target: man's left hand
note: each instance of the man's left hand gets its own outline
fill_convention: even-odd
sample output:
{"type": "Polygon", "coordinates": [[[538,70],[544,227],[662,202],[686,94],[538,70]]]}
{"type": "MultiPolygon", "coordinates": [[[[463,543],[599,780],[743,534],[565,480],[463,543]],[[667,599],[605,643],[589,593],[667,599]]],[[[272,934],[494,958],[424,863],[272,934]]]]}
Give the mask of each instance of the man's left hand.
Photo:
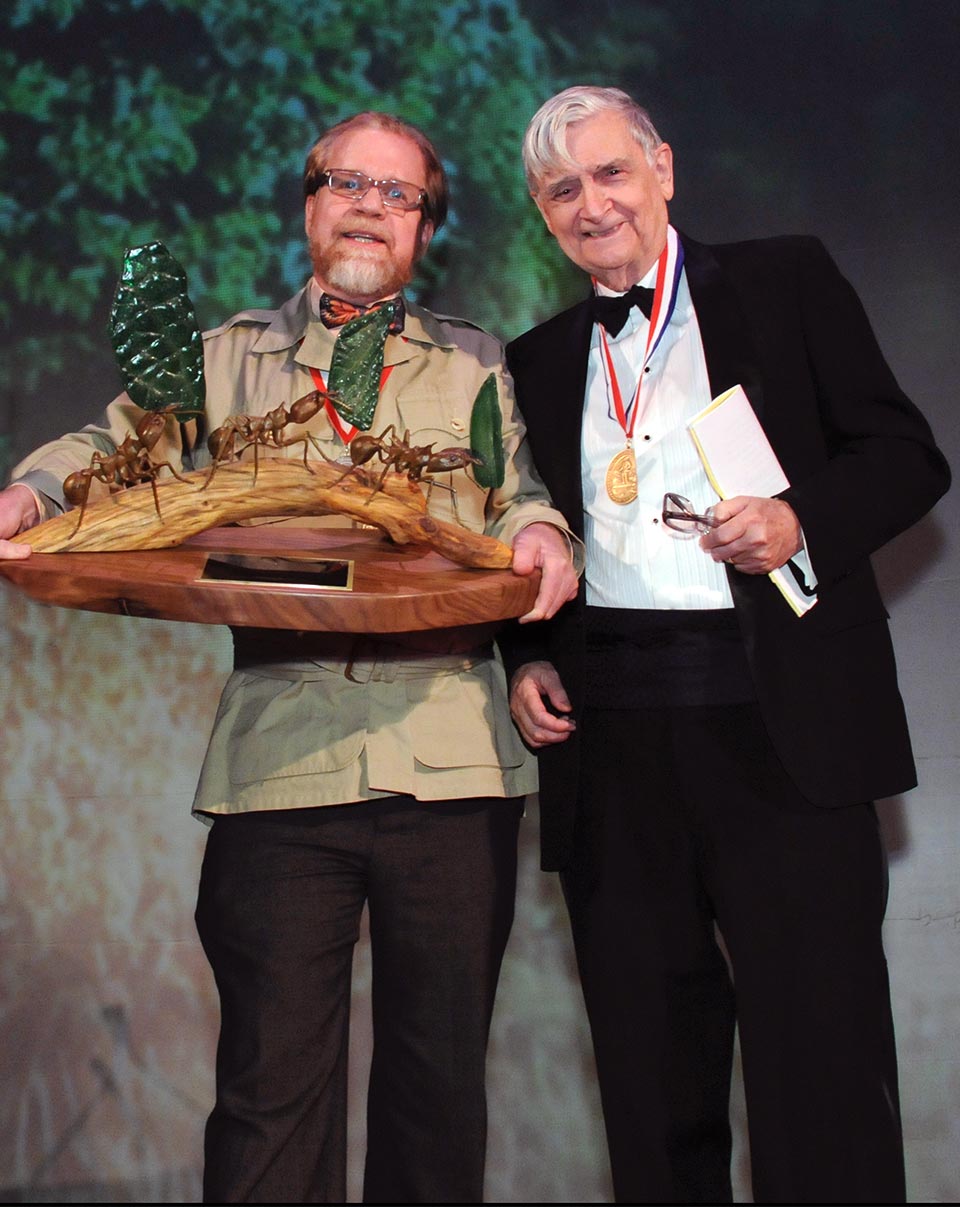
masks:
{"type": "Polygon", "coordinates": [[[745,496],[737,496],[714,505],[712,512],[719,524],[700,539],[700,545],[715,561],[726,562],[742,573],[759,575],[768,573],[782,566],[803,547],[801,526],[792,508],[784,500],[745,496]]]}
{"type": "Polygon", "coordinates": [[[520,618],[520,623],[548,619],[554,615],[562,605],[577,595],[577,576],[574,568],[569,544],[559,530],[549,523],[537,522],[524,527],[513,540],[513,572],[522,576],[530,575],[536,567],[541,570],[540,587],[533,608],[520,618]]]}

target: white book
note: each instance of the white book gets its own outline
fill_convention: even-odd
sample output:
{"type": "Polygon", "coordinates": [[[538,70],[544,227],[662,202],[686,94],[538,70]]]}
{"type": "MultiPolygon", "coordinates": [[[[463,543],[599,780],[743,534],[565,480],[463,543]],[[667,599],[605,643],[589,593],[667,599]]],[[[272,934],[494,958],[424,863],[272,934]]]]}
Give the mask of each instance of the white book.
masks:
{"type": "MultiPolygon", "coordinates": [[[[718,396],[689,422],[688,427],[709,480],[721,499],[742,495],[773,497],[791,485],[742,387],[738,384],[718,396]]],[[[801,617],[817,603],[817,595],[809,593],[802,574],[788,563],[769,575],[795,613],[801,617]]]]}

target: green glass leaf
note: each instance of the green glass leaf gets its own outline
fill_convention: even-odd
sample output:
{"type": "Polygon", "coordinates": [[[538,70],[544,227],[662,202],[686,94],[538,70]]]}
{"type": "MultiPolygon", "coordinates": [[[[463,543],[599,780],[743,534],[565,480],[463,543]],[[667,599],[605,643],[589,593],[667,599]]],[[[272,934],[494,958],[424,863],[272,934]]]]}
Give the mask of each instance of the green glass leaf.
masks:
{"type": "Polygon", "coordinates": [[[202,339],[188,291],[186,273],[162,243],[154,242],[127,250],[110,315],[110,339],[126,390],[134,402],[147,412],[172,408],[182,420],[202,412],[205,400],[202,339]]]}
{"type": "Polygon", "coordinates": [[[474,402],[471,414],[471,451],[482,460],[482,464],[473,466],[473,476],[479,485],[487,489],[499,488],[504,483],[505,469],[502,430],[502,420],[496,378],[492,372],[483,383],[474,402]]]}
{"type": "Polygon", "coordinates": [[[334,347],[329,378],[330,392],[335,395],[334,405],[339,413],[347,422],[363,431],[370,430],[378,400],[386,334],[394,312],[388,304],[352,319],[343,326],[334,347]]]}

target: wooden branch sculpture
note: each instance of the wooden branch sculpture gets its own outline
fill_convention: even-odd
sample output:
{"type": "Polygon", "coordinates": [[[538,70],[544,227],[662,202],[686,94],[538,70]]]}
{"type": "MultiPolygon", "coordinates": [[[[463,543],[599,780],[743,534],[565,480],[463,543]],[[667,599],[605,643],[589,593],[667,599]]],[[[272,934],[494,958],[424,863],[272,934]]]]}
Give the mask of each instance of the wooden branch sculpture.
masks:
{"type": "Polygon", "coordinates": [[[221,462],[212,478],[207,470],[190,471],[179,479],[146,481],[87,504],[79,528],[75,511],[45,522],[16,537],[37,552],[95,552],[165,548],[178,545],[188,537],[215,526],[258,517],[305,516],[335,513],[378,526],[397,544],[425,544],[460,565],[490,569],[508,569],[513,561],[510,548],[496,539],[430,516],[419,484],[404,473],[372,471],[358,465],[346,472],[341,464],[311,460],[308,470],[300,459],[263,458],[255,468],[252,461],[221,462]]]}
{"type": "Polygon", "coordinates": [[[502,570],[512,565],[512,551],[500,541],[430,516],[419,483],[425,474],[475,466],[485,489],[502,484],[502,452],[496,384],[492,373],[481,389],[479,430],[494,447],[479,456],[463,448],[411,447],[407,431],[401,440],[392,424],[379,436],[359,434],[350,445],[351,465],[307,460],[310,447],[326,456],[310,433],[288,436],[288,430],[308,423],[332,396],[316,391],[262,415],[233,415],[208,438],[212,467],[180,475],[169,462],[153,459],[169,416],[183,421],[204,411],[203,345],[183,270],[161,243],[154,242],[127,251],[111,314],[111,339],[126,390],[146,414],[111,454],[95,452],[88,466],[66,477],[63,496],[77,509],[37,526],[16,538],[39,552],[99,552],[169,548],[209,528],[245,519],[339,513],[379,527],[398,544],[423,543],[461,565],[502,570]],[[302,446],[302,460],[269,458],[270,450],[284,450],[302,446]],[[105,486],[110,494],[98,501],[90,501],[105,486]],[[239,460],[251,448],[252,460],[239,460]]]}

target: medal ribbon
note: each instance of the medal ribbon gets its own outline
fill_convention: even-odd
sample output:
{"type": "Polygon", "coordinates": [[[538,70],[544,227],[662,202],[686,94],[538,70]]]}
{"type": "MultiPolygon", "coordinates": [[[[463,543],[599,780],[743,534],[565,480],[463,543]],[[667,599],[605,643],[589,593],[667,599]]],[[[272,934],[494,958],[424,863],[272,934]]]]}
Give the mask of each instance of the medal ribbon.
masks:
{"type": "MultiPolygon", "coordinates": [[[[324,397],[325,410],[333,428],[347,447],[359,430],[357,426],[348,426],[344,425],[331,400],[328,389],[318,368],[310,366],[310,371],[315,387],[324,397]]],[[[380,378],[379,391],[382,393],[390,374],[395,366],[389,365],[383,367],[380,378]]]]}
{"type": "Polygon", "coordinates": [[[608,370],[611,391],[617,420],[624,432],[628,447],[632,447],[632,439],[639,408],[639,400],[645,367],[658,346],[675,308],[683,261],[683,249],[673,226],[668,226],[666,244],[659,258],[646,346],[635,392],[629,406],[625,408],[619,383],[612,359],[605,329],[599,325],[601,343],[608,370]]]}

